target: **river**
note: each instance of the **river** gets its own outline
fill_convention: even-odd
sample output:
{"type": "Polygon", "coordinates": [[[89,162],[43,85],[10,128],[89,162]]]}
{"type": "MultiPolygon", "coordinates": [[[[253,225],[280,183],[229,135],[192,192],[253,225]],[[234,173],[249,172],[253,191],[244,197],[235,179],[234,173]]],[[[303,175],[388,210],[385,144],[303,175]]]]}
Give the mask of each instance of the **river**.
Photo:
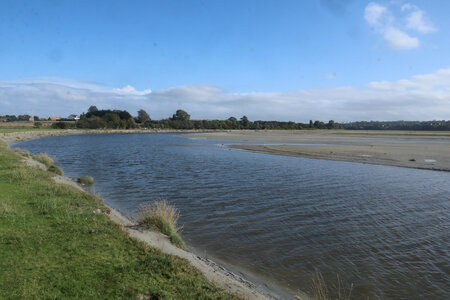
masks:
{"type": "Polygon", "coordinates": [[[444,299],[450,297],[450,172],[443,172],[262,154],[230,149],[225,146],[231,142],[197,139],[171,134],[97,134],[50,137],[19,143],[13,146],[27,149],[34,153],[46,152],[55,159],[56,165],[62,167],[66,176],[77,178],[83,175],[94,176],[95,183],[91,190],[105,199],[106,203],[131,217],[140,204],[164,197],[181,211],[182,236],[192,251],[217,260],[258,282],[265,282],[269,288],[286,290],[294,294],[298,291],[308,291],[314,273],[319,272],[330,285],[337,284],[337,275],[347,289],[352,285],[352,299],[444,299]]]}

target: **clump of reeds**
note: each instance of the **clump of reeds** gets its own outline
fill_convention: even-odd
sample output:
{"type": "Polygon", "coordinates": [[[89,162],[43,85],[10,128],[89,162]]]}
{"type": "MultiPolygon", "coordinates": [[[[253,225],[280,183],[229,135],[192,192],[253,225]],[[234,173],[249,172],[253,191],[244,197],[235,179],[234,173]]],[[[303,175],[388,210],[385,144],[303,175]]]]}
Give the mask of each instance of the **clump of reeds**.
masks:
{"type": "Polygon", "coordinates": [[[83,185],[85,185],[89,186],[93,184],[94,182],[94,178],[90,176],[82,176],[77,179],[77,182],[83,185]]]}
{"type": "MultiPolygon", "coordinates": [[[[347,292],[339,276],[337,274],[337,284],[328,285],[325,281],[321,273],[317,271],[312,278],[311,291],[310,295],[310,299],[317,300],[350,300],[353,287],[352,283],[350,287],[347,292]]],[[[297,299],[304,299],[300,296],[296,296],[297,299]]]]}
{"type": "Polygon", "coordinates": [[[30,156],[30,152],[28,150],[19,148],[15,148],[14,151],[16,153],[24,157],[28,157],[30,156]]]}
{"type": "Polygon", "coordinates": [[[44,153],[40,153],[42,154],[33,154],[32,157],[35,160],[40,162],[46,166],[49,167],[53,165],[54,161],[51,157],[44,153]]]}
{"type": "Polygon", "coordinates": [[[56,174],[59,175],[63,176],[64,174],[64,173],[62,169],[54,165],[51,165],[48,169],[48,171],[56,174]]]}
{"type": "Polygon", "coordinates": [[[160,199],[162,200],[157,200],[150,204],[141,204],[136,214],[138,218],[139,225],[144,225],[158,230],[162,233],[168,236],[173,244],[183,249],[187,248],[178,233],[179,229],[177,226],[177,224],[180,214],[177,208],[169,203],[164,199],[160,199]]]}

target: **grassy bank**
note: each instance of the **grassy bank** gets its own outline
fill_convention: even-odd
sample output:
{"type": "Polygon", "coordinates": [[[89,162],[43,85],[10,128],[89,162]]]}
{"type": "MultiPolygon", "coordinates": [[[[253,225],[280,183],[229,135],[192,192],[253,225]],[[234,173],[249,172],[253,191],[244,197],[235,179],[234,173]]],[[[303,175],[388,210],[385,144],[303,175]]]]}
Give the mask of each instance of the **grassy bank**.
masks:
{"type": "Polygon", "coordinates": [[[107,209],[100,199],[69,186],[56,184],[51,179],[52,173],[27,166],[2,141],[0,143],[0,298],[101,298],[156,299],[160,298],[181,299],[226,299],[233,298],[207,281],[201,274],[184,260],[164,254],[133,239],[106,215],[107,209]]]}

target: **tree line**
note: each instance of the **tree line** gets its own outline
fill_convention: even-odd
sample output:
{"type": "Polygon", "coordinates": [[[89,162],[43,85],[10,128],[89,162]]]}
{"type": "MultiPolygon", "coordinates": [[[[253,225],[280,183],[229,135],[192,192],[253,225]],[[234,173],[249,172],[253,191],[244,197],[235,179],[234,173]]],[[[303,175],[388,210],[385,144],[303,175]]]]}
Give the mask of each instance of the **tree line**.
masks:
{"type": "Polygon", "coordinates": [[[242,116],[239,120],[235,117],[231,117],[225,120],[193,120],[189,114],[184,110],[178,109],[172,117],[160,120],[152,120],[147,112],[143,110],[139,110],[137,116],[133,117],[130,113],[124,110],[99,110],[94,106],[90,106],[87,113],[80,114],[80,120],[72,124],[65,122],[58,122],[54,124],[54,128],[71,128],[69,127],[96,129],[106,128],[115,129],[143,128],[162,129],[257,129],[306,129],[310,128],[325,129],[338,129],[340,125],[331,120],[327,123],[319,121],[311,121],[307,124],[303,123],[275,121],[264,121],[260,120],[252,122],[246,116],[242,116]]]}
{"type": "MultiPolygon", "coordinates": [[[[80,114],[80,119],[76,122],[56,122],[51,126],[62,129],[69,128],[102,129],[119,129],[142,128],[165,129],[219,129],[227,130],[230,129],[249,129],[258,130],[281,129],[299,130],[302,129],[337,129],[360,130],[430,130],[450,131],[450,121],[364,121],[344,123],[337,123],[330,119],[327,123],[317,120],[315,121],[311,120],[307,123],[302,123],[278,121],[265,121],[261,120],[251,121],[244,115],[239,119],[232,117],[225,120],[193,120],[189,114],[184,110],[178,109],[172,117],[160,120],[152,120],[147,112],[142,109],[137,112],[137,116],[133,116],[125,110],[100,110],[95,106],[91,106],[86,113],[80,114]]],[[[7,115],[5,116],[0,116],[0,120],[7,122],[28,120],[31,117],[27,115],[7,115]]],[[[39,120],[38,116],[34,116],[35,121],[39,120]]]]}

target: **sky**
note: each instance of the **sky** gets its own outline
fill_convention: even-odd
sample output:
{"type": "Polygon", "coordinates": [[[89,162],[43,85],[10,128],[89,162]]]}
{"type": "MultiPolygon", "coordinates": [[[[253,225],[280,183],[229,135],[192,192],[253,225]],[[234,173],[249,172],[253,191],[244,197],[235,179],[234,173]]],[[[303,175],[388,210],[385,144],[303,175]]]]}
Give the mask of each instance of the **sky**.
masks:
{"type": "Polygon", "coordinates": [[[305,122],[315,120],[345,122],[363,120],[450,120],[450,1],[443,0],[413,1],[389,0],[384,1],[338,0],[299,1],[277,0],[235,1],[231,0],[91,1],[42,0],[38,1],[0,0],[0,114],[26,114],[42,116],[64,116],[86,112],[90,104],[102,109],[125,109],[135,116],[140,108],[146,110],[153,119],[169,118],[177,109],[184,109],[195,119],[223,119],[245,115],[251,120],[275,120],[305,122]]]}

